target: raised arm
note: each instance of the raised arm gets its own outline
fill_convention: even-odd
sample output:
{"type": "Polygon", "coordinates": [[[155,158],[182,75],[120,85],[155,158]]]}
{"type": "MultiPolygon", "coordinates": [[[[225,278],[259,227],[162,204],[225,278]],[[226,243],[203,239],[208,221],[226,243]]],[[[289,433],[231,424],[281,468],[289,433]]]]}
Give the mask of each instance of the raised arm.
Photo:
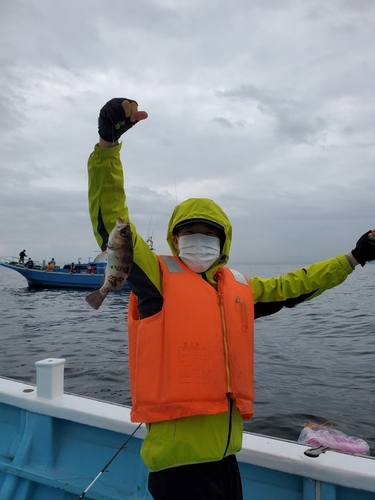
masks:
{"type": "Polygon", "coordinates": [[[138,298],[138,306],[141,317],[147,317],[160,311],[163,302],[160,272],[157,257],[144,240],[137,232],[136,227],[130,221],[124,186],[124,177],[122,164],[120,156],[121,144],[118,143],[119,137],[140,121],[146,119],[148,115],[145,111],[139,111],[136,101],[123,98],[114,98],[107,102],[100,112],[99,117],[99,142],[88,159],[89,197],[89,211],[95,237],[101,249],[105,251],[109,235],[115,225],[117,217],[121,217],[125,221],[130,223],[132,234],[134,256],[130,274],[127,280],[132,290],[138,298]]]}
{"type": "Polygon", "coordinates": [[[90,156],[88,162],[89,186],[89,211],[95,237],[101,249],[105,251],[109,234],[115,225],[117,217],[121,217],[125,221],[130,223],[124,188],[124,176],[120,155],[121,145],[117,142],[121,136],[140,121],[146,119],[148,115],[145,111],[138,111],[138,105],[136,101],[124,98],[113,98],[104,105],[100,112],[98,122],[99,142],[90,156]]]}
{"type": "Polygon", "coordinates": [[[273,314],[277,312],[284,307],[293,307],[305,301],[313,299],[327,290],[343,283],[348,276],[358,264],[365,265],[367,261],[375,260],[375,230],[365,232],[358,241],[355,248],[347,255],[343,254],[288,273],[282,276],[269,278],[254,277],[250,280],[254,295],[255,313],[256,318],[273,314]]]}

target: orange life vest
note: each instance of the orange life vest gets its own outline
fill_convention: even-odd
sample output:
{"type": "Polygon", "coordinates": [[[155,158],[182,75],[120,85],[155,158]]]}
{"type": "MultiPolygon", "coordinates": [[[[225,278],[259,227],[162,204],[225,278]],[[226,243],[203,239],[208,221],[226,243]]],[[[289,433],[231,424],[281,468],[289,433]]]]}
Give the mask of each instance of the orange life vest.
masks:
{"type": "Polygon", "coordinates": [[[156,422],[202,414],[217,414],[228,410],[228,396],[232,398],[244,419],[249,419],[253,414],[254,387],[253,362],[254,351],[253,340],[254,309],[251,287],[241,274],[226,267],[221,267],[217,272],[217,290],[175,257],[159,256],[159,263],[162,271],[164,304],[161,312],[144,319],[139,319],[137,300],[132,293],[128,314],[129,361],[132,401],[131,420],[137,422],[156,422]]]}

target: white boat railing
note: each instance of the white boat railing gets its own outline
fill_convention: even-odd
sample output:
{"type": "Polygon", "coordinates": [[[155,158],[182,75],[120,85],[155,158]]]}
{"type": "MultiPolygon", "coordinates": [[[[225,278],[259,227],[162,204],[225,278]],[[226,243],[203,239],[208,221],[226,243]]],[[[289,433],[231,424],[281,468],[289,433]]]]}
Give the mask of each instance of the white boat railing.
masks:
{"type": "MultiPolygon", "coordinates": [[[[23,264],[19,263],[19,257],[9,256],[4,256],[0,257],[0,263],[1,263],[13,266],[17,268],[27,268],[26,264],[27,260],[26,259],[24,263],[23,264]]],[[[45,268],[45,262],[44,260],[41,264],[39,261],[33,261],[33,269],[38,269],[40,270],[45,268]]]]}
{"type": "MultiPolygon", "coordinates": [[[[341,453],[328,450],[312,458],[309,447],[295,442],[244,432],[243,449],[237,454],[244,487],[244,498],[258,498],[262,499],[289,498],[308,500],[374,499],[375,487],[375,458],[341,453]]],[[[60,430],[73,429],[76,424],[96,431],[89,434],[95,438],[94,445],[105,443],[103,436],[109,437],[107,433],[101,434],[101,430],[119,433],[116,443],[122,443],[125,435],[130,436],[138,426],[130,421],[130,407],[64,393],[64,359],[48,358],[36,363],[37,375],[36,385],[25,384],[0,377],[0,403],[27,411],[36,423],[31,428],[36,436],[29,436],[21,442],[29,447],[29,441],[35,448],[35,456],[49,456],[44,448],[53,447],[54,451],[59,450],[60,436],[55,442],[51,438],[54,434],[50,429],[60,429],[58,422],[66,421],[60,430]],[[40,423],[48,422],[45,418],[56,419],[56,425],[46,426],[46,432],[40,423]]],[[[36,482],[48,482],[54,486],[61,483],[61,488],[73,488],[71,481],[61,480],[60,470],[56,472],[53,461],[49,462],[41,475],[37,475],[37,465],[32,460],[17,468],[8,463],[3,468],[20,482],[28,475],[36,482]],[[48,470],[49,475],[45,480],[45,470],[48,470]]],[[[136,486],[146,492],[147,472],[139,457],[140,442],[133,443],[133,449],[124,450],[118,459],[118,476],[112,476],[113,483],[105,486],[123,488],[124,482],[124,471],[129,470],[130,462],[136,464],[136,486]]],[[[64,439],[64,447],[68,442],[73,456],[83,443],[76,439],[77,431],[70,431],[64,439]]],[[[76,490],[80,489],[91,481],[99,469],[95,469],[88,477],[84,468],[76,484],[76,490]]],[[[135,440],[142,440],[146,432],[143,425],[136,433],[135,440]]],[[[121,496],[121,498],[145,498],[145,496],[137,496],[133,490],[131,496],[121,496]]],[[[103,493],[92,498],[113,498],[103,493]]],[[[68,466],[65,462],[68,476],[72,477],[68,466]]],[[[16,452],[13,462],[18,465],[16,452]]],[[[19,457],[25,451],[20,447],[19,457]]],[[[99,483],[98,488],[105,487],[99,483]]],[[[61,459],[63,464],[64,453],[61,459]]]]}

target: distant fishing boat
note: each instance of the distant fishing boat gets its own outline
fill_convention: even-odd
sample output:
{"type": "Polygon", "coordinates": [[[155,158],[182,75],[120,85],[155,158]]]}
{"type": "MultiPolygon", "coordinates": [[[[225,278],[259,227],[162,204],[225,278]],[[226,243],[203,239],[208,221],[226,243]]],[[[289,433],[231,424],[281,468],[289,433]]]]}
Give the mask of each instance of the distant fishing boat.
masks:
{"type": "MultiPolygon", "coordinates": [[[[46,266],[36,263],[30,270],[27,266],[18,263],[16,258],[11,257],[1,257],[0,264],[2,266],[20,273],[27,281],[29,288],[61,288],[84,289],[97,289],[101,287],[103,276],[108,262],[91,262],[74,264],[75,272],[70,272],[71,265],[65,265],[62,267],[54,266],[51,270],[47,270],[46,266]]],[[[129,290],[129,285],[125,282],[123,290],[129,290]]]]}

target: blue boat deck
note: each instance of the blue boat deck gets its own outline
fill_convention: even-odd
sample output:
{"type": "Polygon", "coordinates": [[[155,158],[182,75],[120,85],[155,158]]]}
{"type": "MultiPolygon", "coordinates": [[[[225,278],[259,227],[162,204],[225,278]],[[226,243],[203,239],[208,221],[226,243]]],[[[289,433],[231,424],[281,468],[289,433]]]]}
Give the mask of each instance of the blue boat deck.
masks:
{"type": "MultiPolygon", "coordinates": [[[[0,377],[0,499],[5,500],[76,500],[119,449],[137,426],[129,421],[130,411],[128,407],[63,393],[63,380],[64,360],[47,359],[37,363],[37,387],[6,379],[0,377]]],[[[306,446],[292,442],[244,432],[243,449],[238,456],[243,483],[245,500],[375,500],[375,458],[358,456],[329,451],[312,458],[305,455],[306,446]]],[[[110,465],[85,495],[86,499],[107,500],[142,499],[151,498],[147,490],[147,470],[138,454],[146,431],[143,425],[110,465]]]]}

